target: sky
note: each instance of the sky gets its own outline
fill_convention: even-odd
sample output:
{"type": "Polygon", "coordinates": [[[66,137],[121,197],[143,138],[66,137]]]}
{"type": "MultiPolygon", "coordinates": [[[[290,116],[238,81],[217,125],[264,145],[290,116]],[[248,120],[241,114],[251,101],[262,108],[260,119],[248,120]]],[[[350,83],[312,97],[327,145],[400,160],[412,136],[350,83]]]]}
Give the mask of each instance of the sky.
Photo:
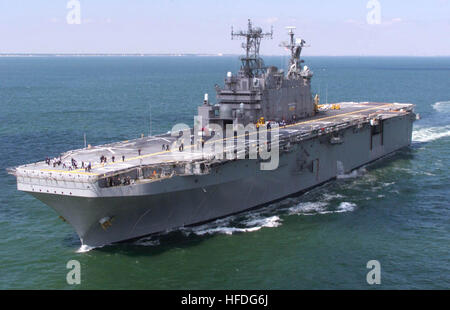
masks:
{"type": "Polygon", "coordinates": [[[450,56],[450,0],[320,0],[256,0],[63,0],[0,0],[0,53],[150,53],[241,54],[240,41],[231,41],[230,28],[246,30],[248,19],[268,32],[274,26],[273,40],[264,40],[261,45],[261,55],[282,55],[286,52],[279,47],[279,43],[288,39],[285,26],[296,26],[296,36],[304,39],[308,46],[302,54],[313,56],[325,55],[332,56],[450,56]],[[69,24],[66,19],[73,8],[69,2],[80,2],[80,24],[69,24]]]}

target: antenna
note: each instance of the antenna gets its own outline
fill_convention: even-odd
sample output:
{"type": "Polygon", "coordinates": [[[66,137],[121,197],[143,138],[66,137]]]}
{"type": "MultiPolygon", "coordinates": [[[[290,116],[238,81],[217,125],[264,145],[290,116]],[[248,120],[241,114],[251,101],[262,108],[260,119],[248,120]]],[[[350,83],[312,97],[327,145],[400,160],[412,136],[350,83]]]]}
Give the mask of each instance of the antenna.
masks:
{"type": "Polygon", "coordinates": [[[291,54],[291,58],[289,62],[288,78],[295,78],[299,76],[301,69],[300,63],[303,62],[300,58],[301,53],[302,49],[305,45],[306,41],[300,38],[294,38],[294,32],[295,26],[288,26],[284,28],[288,29],[288,34],[290,37],[290,42],[285,41],[280,43],[280,46],[290,50],[291,54]]]}
{"type": "Polygon", "coordinates": [[[321,89],[321,82],[319,82],[319,95],[322,96],[321,89]]]}
{"type": "Polygon", "coordinates": [[[152,134],[152,114],[151,109],[151,105],[149,102],[149,115],[150,129],[149,136],[153,135],[152,134]]]}
{"type": "Polygon", "coordinates": [[[293,33],[293,30],[296,29],[296,26],[286,26],[285,28],[287,29],[289,34],[293,33]]]}
{"type": "Polygon", "coordinates": [[[231,29],[231,36],[232,40],[236,37],[241,38],[245,38],[246,41],[242,44],[246,54],[240,58],[242,63],[242,69],[247,77],[252,77],[260,72],[264,67],[264,63],[259,54],[260,44],[262,39],[267,37],[272,39],[273,35],[273,25],[271,28],[271,32],[264,33],[260,27],[253,27],[250,19],[248,19],[248,27],[247,31],[242,31],[234,32],[233,27],[231,29]]]}

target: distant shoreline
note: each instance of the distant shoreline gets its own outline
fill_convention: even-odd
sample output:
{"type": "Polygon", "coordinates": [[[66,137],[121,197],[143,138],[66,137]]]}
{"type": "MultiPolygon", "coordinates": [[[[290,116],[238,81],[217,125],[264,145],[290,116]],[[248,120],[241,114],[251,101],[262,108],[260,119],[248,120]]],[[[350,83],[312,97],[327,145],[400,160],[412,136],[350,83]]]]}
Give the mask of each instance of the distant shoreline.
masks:
{"type": "MultiPolygon", "coordinates": [[[[239,57],[241,54],[195,54],[191,53],[179,54],[163,54],[141,53],[70,53],[0,53],[0,57],[193,57],[191,56],[200,57],[239,57]]],[[[407,57],[416,58],[429,58],[446,57],[450,57],[450,55],[417,56],[411,55],[306,55],[303,57],[393,57],[391,58],[399,57],[403,58],[407,57]]],[[[263,57],[278,57],[287,56],[284,54],[279,54],[275,55],[260,55],[263,57]]]]}

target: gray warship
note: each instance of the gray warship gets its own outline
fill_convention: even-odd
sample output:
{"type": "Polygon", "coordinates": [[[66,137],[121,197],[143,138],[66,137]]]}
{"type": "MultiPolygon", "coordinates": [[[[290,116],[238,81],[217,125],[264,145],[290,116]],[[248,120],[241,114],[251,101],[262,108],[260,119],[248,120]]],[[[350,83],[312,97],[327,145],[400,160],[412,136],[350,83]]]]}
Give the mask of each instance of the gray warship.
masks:
{"type": "Polygon", "coordinates": [[[193,126],[177,125],[169,133],[103,145],[91,146],[66,152],[53,158],[7,169],[17,178],[17,188],[32,195],[55,210],[63,220],[73,226],[83,245],[95,247],[209,221],[263,205],[306,190],[333,179],[407,146],[411,143],[412,125],[416,117],[411,103],[345,102],[321,105],[319,96],[311,93],[312,72],[304,63],[300,56],[306,41],[295,38],[294,27],[288,27],[289,41],[282,44],[290,53],[289,67],[285,71],[274,66],[266,66],[259,54],[261,39],[272,38],[273,31],[264,33],[261,28],[253,26],[249,19],[246,31],[232,31],[232,38],[243,39],[244,55],[240,57],[242,65],[236,75],[228,71],[223,86],[216,85],[216,104],[210,103],[207,93],[198,109],[193,126]]]}

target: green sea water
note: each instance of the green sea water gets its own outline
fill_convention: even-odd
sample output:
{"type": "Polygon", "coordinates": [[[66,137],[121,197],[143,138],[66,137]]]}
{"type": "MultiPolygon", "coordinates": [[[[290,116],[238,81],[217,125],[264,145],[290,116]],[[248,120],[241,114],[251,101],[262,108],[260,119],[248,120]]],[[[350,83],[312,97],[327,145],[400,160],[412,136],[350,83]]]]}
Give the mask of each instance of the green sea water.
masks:
{"type": "MultiPolygon", "coordinates": [[[[37,161],[84,145],[83,134],[92,145],[136,138],[143,134],[165,133],[176,123],[192,124],[197,105],[202,104],[204,92],[214,99],[214,84],[222,84],[227,71],[237,71],[239,64],[236,57],[0,57],[0,229],[0,289],[449,289],[450,280],[450,58],[370,57],[305,57],[306,63],[314,72],[313,89],[330,102],[359,101],[413,102],[422,119],[415,123],[411,147],[296,197],[288,198],[268,206],[195,227],[186,228],[85,252],[79,252],[80,243],[73,229],[59,219],[53,210],[27,194],[16,190],[15,177],[6,174],[6,167],[37,161]],[[81,263],[81,285],[68,285],[66,262],[75,259],[81,263]],[[381,284],[370,286],[366,280],[368,260],[378,260],[381,265],[381,284]]],[[[266,64],[286,66],[287,57],[265,57],[266,64]]]]}

